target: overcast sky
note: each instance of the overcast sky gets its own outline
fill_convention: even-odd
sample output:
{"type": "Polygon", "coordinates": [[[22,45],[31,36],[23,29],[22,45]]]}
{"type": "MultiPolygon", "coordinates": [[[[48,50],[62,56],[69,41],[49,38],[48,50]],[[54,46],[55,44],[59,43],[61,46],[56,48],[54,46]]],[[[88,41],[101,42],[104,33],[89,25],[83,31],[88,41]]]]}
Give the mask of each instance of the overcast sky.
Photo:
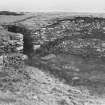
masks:
{"type": "Polygon", "coordinates": [[[105,14],[105,0],[0,0],[0,10],[4,10],[19,11],[34,12],[42,11],[43,12],[57,11],[72,12],[104,12],[105,14]]]}

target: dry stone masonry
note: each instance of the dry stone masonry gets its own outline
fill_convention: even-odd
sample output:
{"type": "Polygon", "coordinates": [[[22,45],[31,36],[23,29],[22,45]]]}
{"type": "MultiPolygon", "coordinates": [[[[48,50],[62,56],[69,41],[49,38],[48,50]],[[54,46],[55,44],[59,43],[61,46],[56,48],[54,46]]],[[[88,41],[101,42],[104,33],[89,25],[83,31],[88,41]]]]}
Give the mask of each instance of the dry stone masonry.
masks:
{"type": "Polygon", "coordinates": [[[4,34],[5,35],[1,35],[0,41],[1,39],[0,44],[0,67],[2,68],[3,67],[4,68],[8,66],[8,68],[11,64],[13,67],[15,63],[16,64],[18,68],[20,66],[21,67],[22,62],[24,62],[22,59],[23,53],[22,55],[23,51],[23,35],[19,33],[12,33],[4,30],[0,30],[1,31],[0,34],[4,34]],[[21,62],[21,65],[20,63],[18,62],[21,62]],[[13,62],[13,66],[12,64],[13,62]]]}
{"type": "Polygon", "coordinates": [[[23,39],[23,34],[10,32],[6,30],[2,29],[1,31],[0,29],[0,90],[6,92],[4,91],[9,91],[13,92],[14,91],[18,91],[16,90],[14,84],[15,86],[17,82],[19,83],[23,83],[23,81],[26,81],[30,79],[30,77],[26,71],[25,70],[25,65],[24,60],[29,58],[27,56],[23,54],[23,44],[24,46],[23,39]]]}

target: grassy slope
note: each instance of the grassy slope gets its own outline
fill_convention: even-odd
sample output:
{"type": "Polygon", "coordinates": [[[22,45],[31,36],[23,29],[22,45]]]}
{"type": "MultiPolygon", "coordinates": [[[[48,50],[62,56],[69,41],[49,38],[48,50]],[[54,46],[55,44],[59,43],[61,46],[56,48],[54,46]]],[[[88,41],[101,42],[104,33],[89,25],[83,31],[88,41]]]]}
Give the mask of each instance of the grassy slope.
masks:
{"type": "Polygon", "coordinates": [[[20,83],[14,84],[15,88],[19,88],[20,90],[14,93],[12,93],[8,91],[4,93],[2,92],[0,92],[0,105],[4,105],[2,104],[8,105],[9,102],[10,104],[11,105],[104,105],[105,103],[105,99],[103,97],[91,96],[90,95],[87,89],[83,87],[79,88],[74,87],[72,86],[66,85],[61,81],[60,81],[54,77],[50,75],[47,73],[43,72],[36,68],[28,66],[26,66],[26,70],[28,71],[31,76],[31,80],[26,83],[20,83]]]}

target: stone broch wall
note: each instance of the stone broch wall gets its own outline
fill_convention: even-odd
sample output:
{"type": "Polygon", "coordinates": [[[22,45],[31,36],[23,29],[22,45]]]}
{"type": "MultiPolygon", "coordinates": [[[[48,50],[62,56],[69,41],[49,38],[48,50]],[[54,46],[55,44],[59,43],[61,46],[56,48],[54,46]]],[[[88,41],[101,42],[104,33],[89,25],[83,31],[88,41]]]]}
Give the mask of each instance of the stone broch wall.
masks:
{"type": "MultiPolygon", "coordinates": [[[[6,36],[3,36],[1,35],[1,36],[0,41],[1,39],[0,44],[0,70],[3,68],[11,66],[16,67],[22,67],[22,65],[24,61],[23,60],[23,56],[22,58],[23,54],[22,55],[23,51],[23,35],[19,33],[13,33],[15,34],[7,32],[4,31],[5,32],[4,35],[6,36]]],[[[2,34],[3,32],[2,30],[1,33],[2,34]]]]}

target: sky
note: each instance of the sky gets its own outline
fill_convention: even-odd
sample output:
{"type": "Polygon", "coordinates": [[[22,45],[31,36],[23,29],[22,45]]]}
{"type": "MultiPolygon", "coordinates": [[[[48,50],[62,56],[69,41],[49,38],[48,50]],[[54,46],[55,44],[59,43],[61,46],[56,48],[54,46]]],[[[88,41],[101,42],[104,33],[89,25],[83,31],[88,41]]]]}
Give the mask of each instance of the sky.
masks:
{"type": "Polygon", "coordinates": [[[21,12],[97,12],[102,13],[104,12],[105,14],[105,0],[0,0],[0,9],[1,11],[4,10],[16,11],[21,12]]]}

